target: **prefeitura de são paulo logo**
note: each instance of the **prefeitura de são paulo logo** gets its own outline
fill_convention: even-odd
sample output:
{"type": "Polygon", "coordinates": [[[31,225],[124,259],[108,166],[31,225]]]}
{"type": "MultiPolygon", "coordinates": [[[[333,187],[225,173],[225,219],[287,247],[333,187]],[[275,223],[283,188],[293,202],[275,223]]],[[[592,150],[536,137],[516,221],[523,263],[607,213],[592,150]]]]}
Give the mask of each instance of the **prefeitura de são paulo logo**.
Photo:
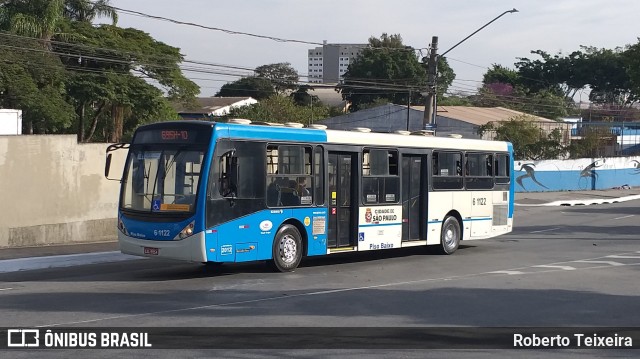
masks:
{"type": "Polygon", "coordinates": [[[371,208],[366,208],[365,216],[365,220],[367,223],[371,223],[372,219],[372,215],[371,208]]]}

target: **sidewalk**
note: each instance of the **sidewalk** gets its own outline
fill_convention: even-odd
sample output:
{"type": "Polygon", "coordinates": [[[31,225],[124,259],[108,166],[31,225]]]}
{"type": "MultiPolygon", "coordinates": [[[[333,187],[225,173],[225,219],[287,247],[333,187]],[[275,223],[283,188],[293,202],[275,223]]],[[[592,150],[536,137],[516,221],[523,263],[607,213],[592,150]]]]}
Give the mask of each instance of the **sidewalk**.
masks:
{"type": "MultiPolygon", "coordinates": [[[[635,187],[628,189],[619,189],[584,191],[546,192],[515,192],[515,200],[516,206],[561,206],[584,205],[612,203],[640,199],[640,187],[635,187]]],[[[78,254],[103,254],[108,257],[113,256],[115,252],[119,253],[115,232],[114,241],[110,242],[83,244],[78,244],[36,247],[0,249],[0,263],[25,258],[37,257],[43,261],[52,256],[59,256],[71,258],[78,254]]]]}
{"type": "Polygon", "coordinates": [[[516,206],[566,206],[581,205],[604,204],[618,202],[622,202],[630,200],[640,199],[640,187],[632,187],[628,189],[615,189],[601,190],[579,191],[547,192],[515,192],[515,199],[516,206]]]}

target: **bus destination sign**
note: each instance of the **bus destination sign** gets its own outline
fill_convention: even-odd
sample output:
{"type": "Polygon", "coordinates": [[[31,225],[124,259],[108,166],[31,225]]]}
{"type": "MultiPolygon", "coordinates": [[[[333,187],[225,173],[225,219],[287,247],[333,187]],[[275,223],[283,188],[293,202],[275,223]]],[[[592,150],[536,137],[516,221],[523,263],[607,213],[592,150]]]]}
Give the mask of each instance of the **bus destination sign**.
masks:
{"type": "Polygon", "coordinates": [[[196,130],[181,129],[170,128],[166,129],[156,129],[139,132],[134,139],[134,143],[139,144],[147,144],[154,143],[158,144],[163,143],[180,143],[189,144],[198,142],[198,134],[196,130]]]}
{"type": "Polygon", "coordinates": [[[189,139],[189,131],[183,130],[163,130],[160,132],[160,136],[163,141],[188,141],[189,139]]]}

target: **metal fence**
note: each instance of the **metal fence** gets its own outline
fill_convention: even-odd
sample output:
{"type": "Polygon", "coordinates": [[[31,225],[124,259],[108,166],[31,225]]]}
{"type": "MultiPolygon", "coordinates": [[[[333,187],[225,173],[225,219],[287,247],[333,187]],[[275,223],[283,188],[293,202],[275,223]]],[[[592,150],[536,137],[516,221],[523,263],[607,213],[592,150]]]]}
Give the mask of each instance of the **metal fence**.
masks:
{"type": "MultiPolygon", "coordinates": [[[[559,134],[559,143],[565,150],[559,154],[558,159],[586,157],[623,157],[640,155],[640,122],[538,122],[532,121],[541,131],[541,139],[548,140],[550,134],[557,130],[559,134]]],[[[490,131],[483,135],[483,139],[496,139],[496,131],[490,131]]],[[[498,122],[495,127],[500,127],[498,122]]]]}

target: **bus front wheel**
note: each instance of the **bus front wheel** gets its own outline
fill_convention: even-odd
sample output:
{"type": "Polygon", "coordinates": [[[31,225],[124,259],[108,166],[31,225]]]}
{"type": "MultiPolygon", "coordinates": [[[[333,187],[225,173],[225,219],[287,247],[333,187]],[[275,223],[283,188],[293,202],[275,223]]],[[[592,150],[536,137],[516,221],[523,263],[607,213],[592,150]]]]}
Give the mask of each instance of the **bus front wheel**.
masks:
{"type": "Polygon", "coordinates": [[[440,251],[444,254],[450,255],[454,253],[458,249],[461,238],[461,229],[459,221],[455,217],[451,216],[447,216],[443,222],[441,236],[440,251]]]}
{"type": "Polygon", "coordinates": [[[275,270],[282,272],[289,272],[297,268],[301,261],[303,249],[301,235],[295,226],[291,225],[284,225],[277,232],[274,240],[272,250],[273,258],[270,263],[275,270]]]}

